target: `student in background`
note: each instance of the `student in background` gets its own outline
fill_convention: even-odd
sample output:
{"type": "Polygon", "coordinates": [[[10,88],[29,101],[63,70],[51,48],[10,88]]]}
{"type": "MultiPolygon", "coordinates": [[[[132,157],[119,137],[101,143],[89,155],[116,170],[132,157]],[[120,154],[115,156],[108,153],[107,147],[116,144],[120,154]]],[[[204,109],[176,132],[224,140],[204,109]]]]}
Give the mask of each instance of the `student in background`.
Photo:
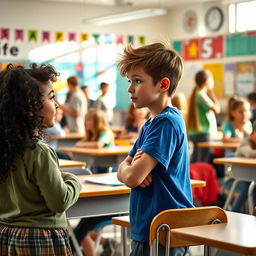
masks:
{"type": "Polygon", "coordinates": [[[128,111],[125,122],[125,128],[122,132],[119,138],[122,139],[136,139],[139,135],[140,130],[142,126],[145,122],[146,121],[149,114],[149,110],[146,108],[140,108],[140,109],[133,107],[135,106],[131,103],[129,106],[128,111]]]}
{"type": "Polygon", "coordinates": [[[186,120],[187,112],[187,100],[185,95],[183,94],[185,93],[180,92],[176,92],[172,98],[171,100],[172,102],[172,106],[178,108],[176,109],[180,110],[184,118],[184,120],[186,120]]]}
{"type": "Polygon", "coordinates": [[[99,148],[108,147],[114,145],[114,136],[108,124],[105,112],[99,109],[92,108],[90,109],[89,109],[85,117],[85,129],[86,131],[85,138],[79,141],[75,144],[75,147],[86,148],[99,148]]]}
{"type": "Polygon", "coordinates": [[[112,125],[113,119],[113,110],[114,106],[113,102],[114,102],[109,93],[109,84],[102,82],[100,85],[101,94],[95,102],[94,101],[93,107],[98,108],[102,110],[106,113],[107,119],[110,125],[112,125]]]}
{"type": "Polygon", "coordinates": [[[234,96],[229,99],[228,103],[227,114],[227,119],[223,124],[222,130],[223,134],[223,141],[226,142],[239,142],[245,137],[252,133],[252,125],[250,121],[251,114],[249,102],[245,99],[240,97],[234,96]]]}
{"type": "Polygon", "coordinates": [[[57,106],[52,85],[57,75],[56,71],[49,65],[36,66],[36,64],[32,64],[31,69],[25,69],[21,66],[15,67],[8,65],[6,69],[0,73],[0,135],[0,235],[0,255],[42,255],[71,256],[72,254],[70,246],[65,212],[79,197],[81,186],[75,175],[69,173],[59,172],[58,159],[54,151],[42,141],[43,130],[54,125],[57,106]]]}
{"type": "Polygon", "coordinates": [[[83,92],[80,88],[79,85],[78,78],[74,76],[72,76],[67,79],[67,81],[70,95],[69,96],[67,103],[61,106],[62,110],[63,110],[66,117],[67,125],[71,133],[72,132],[79,133],[83,134],[85,132],[84,127],[84,120],[87,109],[87,101],[83,92]]]}
{"type": "MultiPolygon", "coordinates": [[[[161,211],[168,209],[193,207],[189,174],[189,161],[188,146],[185,126],[184,121],[179,111],[171,106],[171,98],[177,87],[182,73],[182,60],[176,53],[161,43],[157,43],[136,48],[127,47],[118,65],[121,75],[128,77],[129,85],[128,91],[135,108],[140,108],[147,107],[151,114],[151,118],[143,125],[138,139],[127,157],[120,165],[118,171],[118,179],[128,187],[132,188],[130,198],[130,215],[132,246],[131,256],[140,256],[149,255],[149,229],[152,219],[161,211]]],[[[171,248],[171,255],[186,255],[187,248],[171,248]]],[[[166,249],[160,246],[161,253],[166,249]]]]}
{"type": "Polygon", "coordinates": [[[191,157],[191,162],[210,162],[210,149],[206,148],[201,148],[197,146],[197,142],[205,142],[210,141],[210,134],[214,134],[217,133],[217,124],[215,114],[220,113],[220,107],[217,99],[213,91],[214,87],[214,82],[213,77],[210,71],[206,70],[202,70],[197,72],[195,76],[195,81],[196,85],[193,90],[189,100],[188,112],[187,117],[187,132],[190,140],[193,144],[193,151],[191,157]]]}
{"type": "Polygon", "coordinates": [[[253,93],[248,94],[247,98],[251,106],[252,116],[251,120],[252,124],[256,122],[256,92],[251,92],[253,93]]]}
{"type": "MultiPolygon", "coordinates": [[[[241,157],[254,158],[256,157],[256,122],[253,126],[253,128],[252,132],[248,137],[244,137],[241,142],[235,153],[236,158],[237,157],[241,157]]],[[[236,190],[236,196],[232,203],[231,208],[232,211],[237,212],[243,212],[243,207],[245,203],[248,196],[248,190],[250,183],[251,182],[244,181],[240,181],[236,187],[235,192],[236,190]]],[[[233,178],[231,178],[221,184],[224,186],[224,191],[229,191],[231,187],[233,182],[233,178]]],[[[256,191],[254,191],[254,202],[256,205],[256,191]]]]}
{"type": "Polygon", "coordinates": [[[85,85],[81,87],[81,88],[85,95],[86,96],[88,108],[91,108],[93,106],[94,100],[93,101],[90,97],[90,90],[88,86],[85,85]]]}

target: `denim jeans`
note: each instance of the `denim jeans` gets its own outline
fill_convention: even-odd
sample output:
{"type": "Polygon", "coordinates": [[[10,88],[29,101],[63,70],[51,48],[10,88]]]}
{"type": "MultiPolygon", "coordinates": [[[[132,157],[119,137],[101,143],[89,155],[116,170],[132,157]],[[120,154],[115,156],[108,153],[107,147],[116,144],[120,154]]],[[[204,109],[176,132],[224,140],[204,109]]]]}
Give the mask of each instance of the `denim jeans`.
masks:
{"type": "MultiPolygon", "coordinates": [[[[149,244],[141,242],[135,241],[133,239],[131,246],[131,251],[130,256],[149,256],[150,254],[150,249],[149,244]]],[[[185,256],[185,255],[188,251],[188,247],[182,247],[178,248],[171,248],[170,251],[170,256],[185,256]]],[[[163,246],[159,245],[159,256],[164,256],[165,254],[165,249],[163,246]]]]}

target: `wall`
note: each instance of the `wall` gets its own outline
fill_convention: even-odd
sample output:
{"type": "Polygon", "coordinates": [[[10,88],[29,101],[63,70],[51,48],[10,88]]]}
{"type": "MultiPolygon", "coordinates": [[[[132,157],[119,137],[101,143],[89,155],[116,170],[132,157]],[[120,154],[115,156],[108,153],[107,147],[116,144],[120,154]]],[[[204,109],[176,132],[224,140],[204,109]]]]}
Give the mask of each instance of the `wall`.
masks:
{"type": "MultiPolygon", "coordinates": [[[[215,37],[221,35],[228,35],[228,4],[222,4],[219,0],[211,3],[193,4],[182,7],[175,8],[169,12],[168,22],[169,26],[168,27],[170,35],[172,41],[180,40],[184,41],[185,40],[206,37],[215,37]],[[223,10],[224,14],[224,23],[218,32],[211,32],[205,28],[205,15],[208,9],[213,6],[218,6],[223,10]],[[184,14],[189,10],[193,10],[197,14],[198,20],[198,24],[194,32],[190,33],[186,32],[184,28],[183,22],[184,14]]],[[[256,73],[256,55],[247,55],[249,56],[231,57],[224,57],[213,59],[207,60],[185,61],[184,70],[184,74],[181,80],[179,89],[177,90],[184,92],[187,97],[194,86],[194,76],[197,71],[204,65],[209,63],[214,64],[220,63],[221,64],[232,63],[251,62],[255,62],[254,69],[254,73],[256,73]]],[[[227,87],[229,87],[231,92],[233,86],[236,93],[236,81],[232,81],[232,86],[229,84],[230,80],[224,69],[223,72],[223,79],[222,84],[223,88],[227,91],[227,87]]],[[[219,96],[220,101],[222,106],[222,110],[225,111],[226,105],[226,101],[228,94],[226,92],[226,98],[224,92],[224,96],[219,96]]],[[[254,78],[254,90],[256,90],[256,78],[254,78]]]]}

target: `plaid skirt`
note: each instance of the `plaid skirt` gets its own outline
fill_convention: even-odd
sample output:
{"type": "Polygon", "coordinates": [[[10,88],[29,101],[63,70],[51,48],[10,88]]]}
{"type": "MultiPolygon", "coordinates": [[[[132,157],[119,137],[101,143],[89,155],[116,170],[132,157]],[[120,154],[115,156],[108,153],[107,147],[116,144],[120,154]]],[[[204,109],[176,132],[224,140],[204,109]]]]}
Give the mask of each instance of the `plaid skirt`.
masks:
{"type": "Polygon", "coordinates": [[[48,228],[50,229],[44,228],[18,227],[4,225],[0,224],[0,255],[3,256],[71,256],[72,254],[71,248],[70,246],[68,233],[67,229],[61,228],[48,228]]]}

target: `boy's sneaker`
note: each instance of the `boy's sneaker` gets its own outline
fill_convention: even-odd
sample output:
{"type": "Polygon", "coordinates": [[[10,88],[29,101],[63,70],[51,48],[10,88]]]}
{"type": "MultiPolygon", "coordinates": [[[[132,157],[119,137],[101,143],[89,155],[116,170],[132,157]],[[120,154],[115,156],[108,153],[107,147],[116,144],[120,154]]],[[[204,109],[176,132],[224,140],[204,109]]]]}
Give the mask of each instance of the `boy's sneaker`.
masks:
{"type": "Polygon", "coordinates": [[[115,254],[115,252],[118,246],[118,242],[116,240],[109,238],[105,241],[107,242],[103,245],[103,253],[102,251],[101,256],[114,256],[115,254]]]}

